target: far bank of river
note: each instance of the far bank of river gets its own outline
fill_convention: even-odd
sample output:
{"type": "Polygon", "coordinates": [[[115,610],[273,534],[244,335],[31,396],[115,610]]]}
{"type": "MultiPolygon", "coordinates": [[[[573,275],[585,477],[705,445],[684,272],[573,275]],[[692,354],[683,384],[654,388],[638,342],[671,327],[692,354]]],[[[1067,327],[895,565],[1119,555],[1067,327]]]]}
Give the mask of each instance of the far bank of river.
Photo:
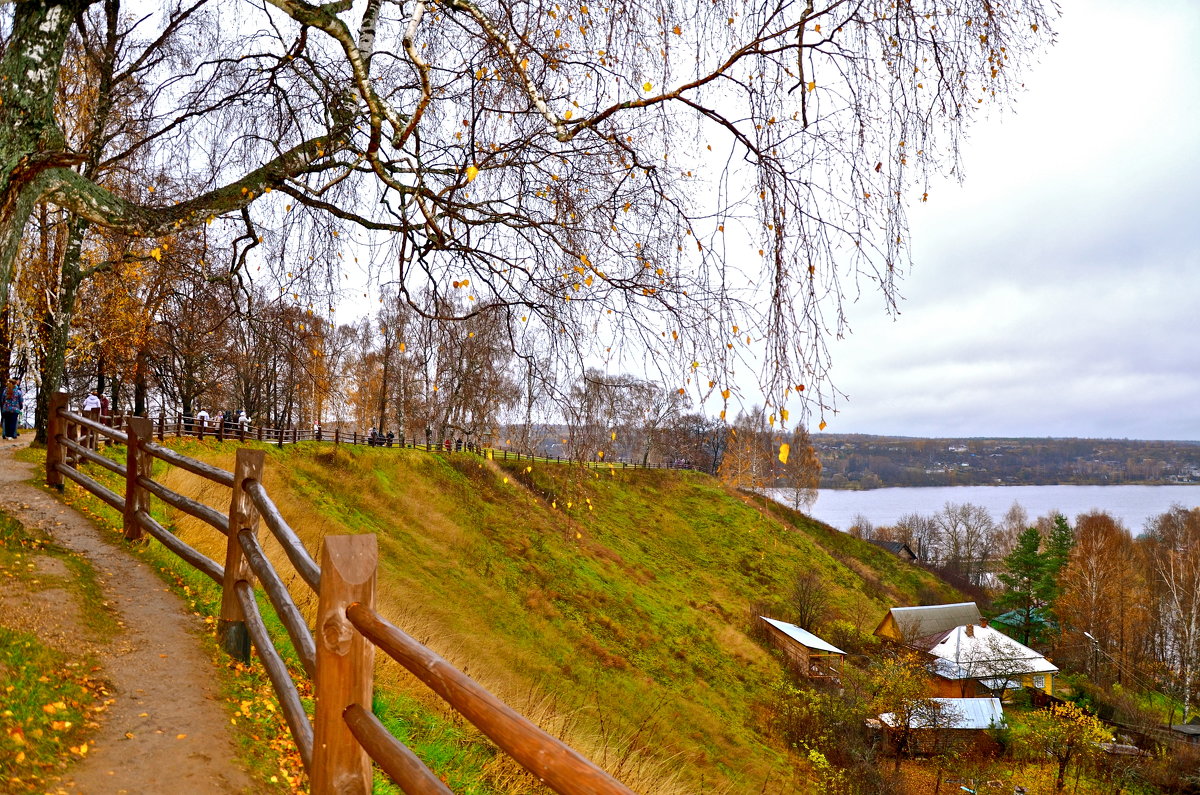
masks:
{"type": "MultiPolygon", "coordinates": [[[[843,531],[848,529],[857,515],[863,515],[876,526],[891,525],[903,516],[914,513],[929,516],[943,508],[946,503],[970,503],[984,507],[999,522],[1014,503],[1020,504],[1031,519],[1054,512],[1060,512],[1073,522],[1079,514],[1095,510],[1107,511],[1137,535],[1141,533],[1147,521],[1178,504],[1188,508],[1200,507],[1200,486],[1190,485],[1166,486],[1121,485],[1115,486],[1087,486],[1056,485],[1052,486],[964,486],[956,487],[888,488],[860,491],[820,489],[817,501],[804,512],[843,531]]],[[[777,500],[787,503],[786,490],[772,489],[777,500]]]]}

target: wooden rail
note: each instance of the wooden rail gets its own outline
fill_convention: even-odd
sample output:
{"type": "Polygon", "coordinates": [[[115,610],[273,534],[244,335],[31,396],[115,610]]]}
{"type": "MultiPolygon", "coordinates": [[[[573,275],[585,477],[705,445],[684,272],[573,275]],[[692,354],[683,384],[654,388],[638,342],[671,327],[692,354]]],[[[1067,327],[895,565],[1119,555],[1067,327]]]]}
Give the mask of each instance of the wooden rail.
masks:
{"type": "MultiPolygon", "coordinates": [[[[155,433],[161,443],[170,437],[264,442],[281,446],[303,442],[316,442],[385,448],[421,450],[433,453],[467,452],[492,459],[581,465],[591,467],[633,469],[698,469],[692,462],[682,461],[643,463],[629,459],[598,457],[590,459],[531,454],[505,448],[490,447],[471,442],[434,441],[400,437],[389,440],[380,436],[373,441],[367,434],[353,431],[287,428],[281,429],[231,422],[210,418],[205,424],[194,418],[178,414],[168,422],[164,413],[155,422],[155,433]]],[[[206,468],[210,473],[196,472],[213,480],[212,474],[221,471],[183,456],[168,448],[155,445],[157,456],[185,469],[206,468]]],[[[88,428],[93,431],[104,426],[104,420],[110,421],[113,430],[120,430],[123,417],[95,418],[88,428]]],[[[225,471],[224,476],[231,480],[224,485],[231,485],[232,476],[225,471]]],[[[126,442],[122,433],[119,443],[126,442]]]]}
{"type": "MultiPolygon", "coordinates": [[[[395,659],[553,791],[570,795],[631,795],[631,791],[585,757],[531,723],[481,686],[374,611],[378,551],[374,534],[325,537],[319,566],[274,505],[262,484],[263,449],[239,448],[233,473],[196,461],[153,442],[156,428],[149,418],[120,417],[120,431],[97,418],[67,411],[65,392],[50,399],[46,483],[62,489],[67,478],[123,513],[125,538],[136,541],[148,533],[188,564],[222,585],[221,619],[217,627],[223,649],[246,662],[252,646],[258,651],[315,793],[370,793],[373,761],[407,793],[449,793],[445,784],[371,713],[376,648],[395,659]],[[224,566],[177,538],[150,516],[151,496],[206,523],[227,537],[224,566]],[[231,489],[228,516],[177,493],[151,479],[156,458],[231,489]],[[314,683],[315,707],[311,722],[303,706],[294,679],[265,627],[253,590],[256,578],[285,628],[307,677],[314,683]],[[257,536],[260,520],[280,545],[302,582],[319,596],[314,630],[309,628],[281,577],[263,552],[257,536]],[[123,497],[78,469],[92,462],[126,479],[123,497]],[[97,452],[100,442],[126,444],[124,466],[97,452]]],[[[157,429],[160,443],[165,437],[161,417],[157,429]]]]}

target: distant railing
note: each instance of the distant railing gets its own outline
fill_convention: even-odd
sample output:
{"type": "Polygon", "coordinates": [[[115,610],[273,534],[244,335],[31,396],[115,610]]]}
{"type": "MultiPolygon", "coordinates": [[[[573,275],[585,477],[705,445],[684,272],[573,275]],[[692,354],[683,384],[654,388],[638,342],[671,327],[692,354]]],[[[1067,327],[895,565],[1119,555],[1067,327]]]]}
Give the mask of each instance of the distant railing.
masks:
{"type": "MultiPolygon", "coordinates": [[[[253,643],[266,670],[315,793],[370,793],[373,760],[407,793],[450,793],[448,787],[408,748],[392,735],[371,711],[375,648],[381,649],[423,682],[520,764],[557,793],[632,794],[628,788],[568,746],[540,729],[442,658],[387,621],[374,608],[378,549],[375,535],[325,536],[320,567],[282,516],[262,485],[264,450],[239,448],[233,473],[187,457],[153,442],[154,430],[151,419],[125,416],[111,428],[94,411],[81,414],[67,411],[65,392],[51,398],[46,467],[46,483],[61,490],[67,478],[122,513],[125,539],[137,541],[146,533],[222,587],[218,634],[223,650],[246,662],[253,643]],[[150,515],[151,495],[213,527],[227,537],[224,566],[172,535],[150,515]],[[255,600],[253,583],[256,576],[286,630],[306,676],[314,682],[315,710],[310,723],[288,668],[270,638],[255,600]],[[173,491],[151,479],[155,457],[232,490],[227,515],[173,491]],[[302,582],[319,595],[314,633],[307,625],[282,579],[263,552],[258,539],[260,519],[275,537],[302,582]],[[125,494],[117,494],[80,469],[91,462],[125,478],[125,494]],[[122,465],[97,452],[100,442],[126,444],[126,463],[122,465]]],[[[158,431],[162,442],[165,426],[160,419],[158,431]]]]}
{"type": "MultiPolygon", "coordinates": [[[[395,437],[378,434],[374,437],[356,430],[344,431],[336,427],[332,430],[291,428],[279,429],[210,417],[205,421],[177,413],[169,422],[165,414],[160,414],[155,425],[159,442],[170,436],[244,441],[251,440],[280,445],[313,441],[390,448],[423,450],[429,452],[468,452],[499,460],[578,464],[591,467],[609,467],[655,469],[698,470],[697,466],[689,461],[681,460],[644,463],[630,459],[612,458],[600,455],[590,459],[579,459],[568,456],[523,453],[518,451],[482,445],[469,441],[441,440],[395,437]]],[[[100,421],[119,430],[123,417],[101,417],[100,421]]]]}

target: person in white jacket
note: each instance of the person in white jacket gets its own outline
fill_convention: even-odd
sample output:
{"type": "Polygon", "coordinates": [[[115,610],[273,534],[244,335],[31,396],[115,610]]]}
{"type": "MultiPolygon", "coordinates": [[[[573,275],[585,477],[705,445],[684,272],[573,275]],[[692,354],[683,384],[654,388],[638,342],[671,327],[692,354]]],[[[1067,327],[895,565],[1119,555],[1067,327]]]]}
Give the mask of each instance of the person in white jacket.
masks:
{"type": "Polygon", "coordinates": [[[206,428],[210,415],[206,410],[202,409],[196,413],[196,419],[201,429],[206,428]]]}
{"type": "Polygon", "coordinates": [[[82,405],[83,411],[98,410],[101,408],[101,402],[96,390],[91,390],[84,400],[82,405]]]}

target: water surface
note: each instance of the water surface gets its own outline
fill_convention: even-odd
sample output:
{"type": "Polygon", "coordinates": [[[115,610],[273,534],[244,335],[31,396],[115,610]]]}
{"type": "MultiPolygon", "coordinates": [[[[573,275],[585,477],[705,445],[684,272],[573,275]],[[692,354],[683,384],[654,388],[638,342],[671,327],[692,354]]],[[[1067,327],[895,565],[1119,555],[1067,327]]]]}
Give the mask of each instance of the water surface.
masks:
{"type": "MultiPolygon", "coordinates": [[[[1107,511],[1135,533],[1141,533],[1148,520],[1168,510],[1176,503],[1188,508],[1200,507],[1200,486],[1189,485],[1167,486],[1118,485],[1114,486],[1087,486],[1056,485],[1052,486],[974,486],[914,488],[902,487],[857,491],[821,489],[816,502],[805,512],[843,531],[848,529],[857,515],[862,514],[876,526],[891,525],[904,515],[915,513],[929,516],[937,512],[947,503],[972,503],[986,508],[995,520],[999,522],[1015,501],[1025,509],[1031,520],[1055,511],[1060,512],[1073,522],[1079,514],[1095,510],[1107,511]]],[[[787,503],[787,490],[772,489],[773,496],[787,503]]]]}

